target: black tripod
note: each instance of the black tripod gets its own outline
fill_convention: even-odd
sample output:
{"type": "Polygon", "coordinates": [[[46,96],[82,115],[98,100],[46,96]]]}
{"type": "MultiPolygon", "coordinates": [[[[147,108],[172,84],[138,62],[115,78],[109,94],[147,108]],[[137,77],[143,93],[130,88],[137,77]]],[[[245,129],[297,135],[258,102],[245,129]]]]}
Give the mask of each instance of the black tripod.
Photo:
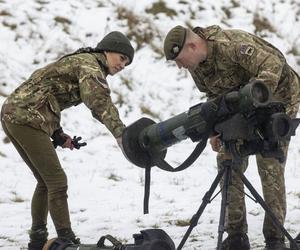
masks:
{"type": "Polygon", "coordinates": [[[245,176],[239,168],[242,159],[238,152],[236,148],[236,144],[233,140],[232,142],[225,143],[226,148],[228,149],[232,156],[232,159],[224,161],[221,165],[221,169],[218,174],[215,178],[211,186],[204,196],[202,200],[203,200],[198,210],[191,219],[189,227],[179,245],[176,250],[181,250],[193,229],[197,224],[207,204],[211,202],[211,198],[214,192],[221,180],[224,175],[224,184],[222,190],[222,194],[220,215],[218,231],[218,235],[217,250],[222,250],[222,240],[225,229],[225,218],[226,206],[228,199],[228,189],[230,180],[230,176],[233,170],[237,174],[244,184],[248,189],[254,198],[255,201],[258,202],[265,211],[270,217],[273,222],[287,238],[290,243],[290,249],[295,250],[300,250],[300,248],[295,241],[283,226],[265,202],[245,176]]]}

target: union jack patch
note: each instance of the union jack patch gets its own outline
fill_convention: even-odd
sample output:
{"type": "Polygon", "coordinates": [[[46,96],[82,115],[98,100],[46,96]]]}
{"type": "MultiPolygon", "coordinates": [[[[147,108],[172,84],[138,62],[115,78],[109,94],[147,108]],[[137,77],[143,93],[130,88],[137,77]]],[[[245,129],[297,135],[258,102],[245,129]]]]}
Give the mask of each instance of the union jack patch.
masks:
{"type": "Polygon", "coordinates": [[[251,56],[254,52],[255,50],[253,46],[242,44],[240,47],[240,52],[242,55],[246,55],[251,56]]]}

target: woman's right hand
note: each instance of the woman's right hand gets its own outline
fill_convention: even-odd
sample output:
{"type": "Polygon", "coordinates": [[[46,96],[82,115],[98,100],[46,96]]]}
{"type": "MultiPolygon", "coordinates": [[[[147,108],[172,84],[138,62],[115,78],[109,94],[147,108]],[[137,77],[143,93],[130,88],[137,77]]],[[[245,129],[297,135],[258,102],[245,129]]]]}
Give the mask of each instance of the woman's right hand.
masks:
{"type": "Polygon", "coordinates": [[[219,137],[220,137],[220,133],[219,135],[214,136],[210,138],[210,143],[213,151],[218,152],[220,151],[221,145],[222,147],[221,141],[219,137]]]}
{"type": "Polygon", "coordinates": [[[74,145],[73,145],[71,136],[67,135],[69,134],[62,133],[61,135],[65,140],[64,145],[63,143],[62,148],[70,148],[68,149],[72,150],[74,149],[74,145]]]}

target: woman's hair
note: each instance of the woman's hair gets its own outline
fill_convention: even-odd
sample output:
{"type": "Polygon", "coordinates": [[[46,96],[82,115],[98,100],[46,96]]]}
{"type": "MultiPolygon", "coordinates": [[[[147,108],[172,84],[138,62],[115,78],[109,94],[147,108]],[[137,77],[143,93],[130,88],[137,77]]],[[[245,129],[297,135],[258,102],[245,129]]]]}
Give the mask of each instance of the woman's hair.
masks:
{"type": "Polygon", "coordinates": [[[96,48],[88,47],[83,47],[81,48],[80,48],[73,52],[65,55],[60,58],[59,60],[60,60],[68,56],[70,56],[82,53],[89,53],[102,52],[104,52],[96,48]]]}
{"type": "Polygon", "coordinates": [[[81,48],[80,48],[71,54],[87,53],[102,52],[96,48],[88,47],[83,47],[81,48]]]}

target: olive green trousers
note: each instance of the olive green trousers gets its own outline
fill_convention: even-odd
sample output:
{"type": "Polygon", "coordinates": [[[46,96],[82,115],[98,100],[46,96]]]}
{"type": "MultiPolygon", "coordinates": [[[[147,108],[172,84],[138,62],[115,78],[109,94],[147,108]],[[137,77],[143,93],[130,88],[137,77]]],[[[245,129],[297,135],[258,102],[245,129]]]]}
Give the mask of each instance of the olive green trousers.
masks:
{"type": "Polygon", "coordinates": [[[12,124],[1,120],[2,126],[5,132],[17,150],[20,155],[32,172],[37,182],[37,184],[32,199],[31,206],[32,228],[38,228],[43,225],[47,225],[47,216],[49,211],[56,229],[57,230],[71,227],[70,222],[68,205],[67,200],[67,178],[65,173],[61,166],[57,155],[50,139],[46,133],[28,126],[12,124]]]}

